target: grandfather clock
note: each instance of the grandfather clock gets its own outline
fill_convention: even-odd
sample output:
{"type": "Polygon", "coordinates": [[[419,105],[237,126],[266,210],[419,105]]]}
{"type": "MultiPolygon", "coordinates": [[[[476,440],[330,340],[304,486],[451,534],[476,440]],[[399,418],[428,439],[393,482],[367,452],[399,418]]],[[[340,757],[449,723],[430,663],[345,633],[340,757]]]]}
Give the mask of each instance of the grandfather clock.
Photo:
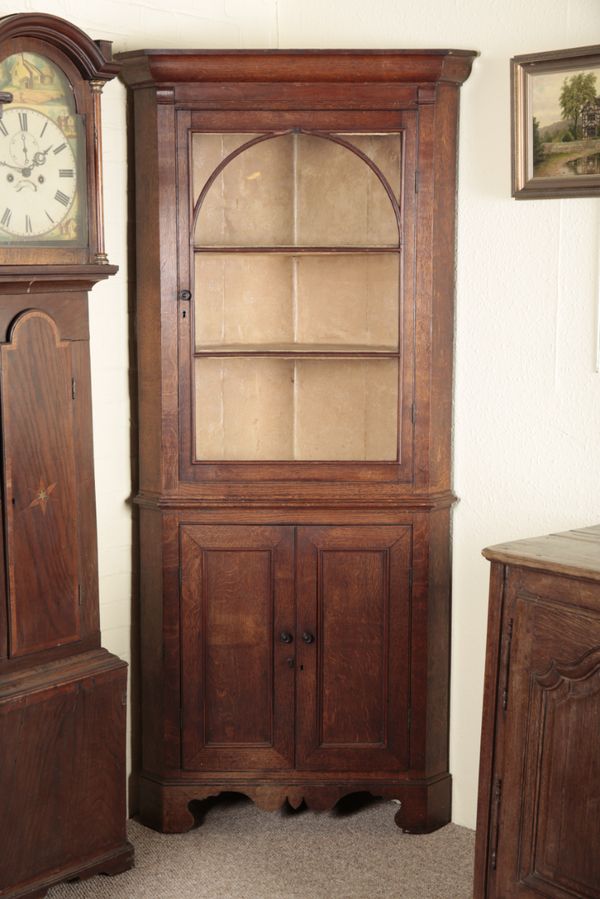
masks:
{"type": "Polygon", "coordinates": [[[103,246],[100,98],[103,84],[117,73],[108,42],[94,42],[68,22],[49,15],[23,14],[0,19],[0,87],[3,110],[0,122],[0,408],[1,412],[0,667],[0,896],[41,898],[54,883],[95,873],[117,873],[132,865],[132,847],[126,842],[125,760],[126,664],[100,647],[87,295],[93,286],[118,270],[109,264],[103,246]]]}

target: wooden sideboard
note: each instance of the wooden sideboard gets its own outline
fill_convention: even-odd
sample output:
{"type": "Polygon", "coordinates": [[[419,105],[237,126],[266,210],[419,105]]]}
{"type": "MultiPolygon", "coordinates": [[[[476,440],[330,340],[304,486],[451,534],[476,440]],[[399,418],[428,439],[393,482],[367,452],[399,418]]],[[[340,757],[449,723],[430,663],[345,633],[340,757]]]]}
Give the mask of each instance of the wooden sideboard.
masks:
{"type": "Polygon", "coordinates": [[[600,550],[600,525],[499,545],[483,551],[492,564],[481,754],[474,893],[475,899],[538,897],[597,899],[600,893],[600,550]]]}

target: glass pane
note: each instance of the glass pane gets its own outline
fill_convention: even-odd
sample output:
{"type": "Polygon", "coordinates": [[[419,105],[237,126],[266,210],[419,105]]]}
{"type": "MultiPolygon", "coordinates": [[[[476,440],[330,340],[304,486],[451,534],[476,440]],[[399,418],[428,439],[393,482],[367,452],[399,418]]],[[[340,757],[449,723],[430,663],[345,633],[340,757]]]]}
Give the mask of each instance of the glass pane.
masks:
{"type": "Polygon", "coordinates": [[[401,188],[401,137],[399,133],[362,134],[340,133],[339,137],[356,147],[374,162],[388,182],[396,199],[400,200],[401,188]]]}
{"type": "MultiPolygon", "coordinates": [[[[201,246],[272,246],[293,244],[294,216],[293,136],[288,135],[277,138],[269,139],[252,146],[233,159],[217,177],[208,192],[201,208],[196,227],[195,242],[201,246]]],[[[195,134],[193,146],[195,178],[204,186],[208,169],[206,158],[216,158],[218,148],[214,145],[227,136],[205,134],[195,134]]]]}
{"type": "Polygon", "coordinates": [[[196,458],[200,460],[228,461],[259,460],[296,460],[389,461],[397,458],[398,361],[394,359],[370,360],[347,359],[331,360],[245,358],[205,358],[196,360],[196,458]]]}
{"type": "Polygon", "coordinates": [[[399,235],[397,222],[390,199],[380,179],[362,159],[350,150],[331,141],[302,134],[297,139],[297,215],[296,244],[306,246],[398,246],[399,235]]]}
{"type": "Polygon", "coordinates": [[[293,299],[293,265],[290,257],[277,255],[239,254],[197,254],[195,264],[195,323],[197,348],[222,345],[285,344],[294,342],[293,299]]]}
{"type": "Polygon", "coordinates": [[[399,260],[397,255],[298,256],[250,254],[203,254],[196,254],[195,311],[196,345],[197,350],[215,347],[293,349],[364,349],[392,351],[398,348],[399,260]]]}
{"type": "Polygon", "coordinates": [[[280,460],[293,458],[293,362],[286,359],[244,358],[205,358],[196,360],[196,458],[203,460],[280,460]]]}
{"type": "Polygon", "coordinates": [[[304,460],[387,461],[396,460],[397,452],[398,362],[394,359],[370,360],[345,359],[341,360],[302,360],[296,363],[295,458],[304,460]]]}
{"type": "MultiPolygon", "coordinates": [[[[199,213],[194,237],[197,247],[232,246],[376,247],[397,246],[399,241],[398,224],[392,203],[381,180],[369,165],[351,149],[327,138],[304,134],[289,134],[267,139],[251,146],[232,159],[218,175],[208,190],[199,213]]],[[[195,201],[212,174],[225,157],[254,135],[195,133],[192,144],[195,201]]],[[[345,141],[359,149],[380,166],[396,197],[400,192],[400,135],[352,135],[341,135],[345,141]]]]}
{"type": "Polygon", "coordinates": [[[204,187],[209,177],[223,160],[231,153],[244,144],[260,135],[253,133],[193,133],[192,138],[192,178],[194,199],[196,200],[204,187]]]}
{"type": "Polygon", "coordinates": [[[395,255],[378,255],[367,256],[305,256],[297,259],[295,337],[297,343],[365,347],[390,351],[398,348],[399,280],[399,257],[395,255]]]}

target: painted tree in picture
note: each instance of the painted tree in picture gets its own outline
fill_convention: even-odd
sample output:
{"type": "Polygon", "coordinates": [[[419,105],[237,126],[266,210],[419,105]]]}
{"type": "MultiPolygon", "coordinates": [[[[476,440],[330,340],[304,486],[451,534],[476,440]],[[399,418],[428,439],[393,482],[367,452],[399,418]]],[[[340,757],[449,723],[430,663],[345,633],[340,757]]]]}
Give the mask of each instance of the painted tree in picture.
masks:
{"type": "Polygon", "coordinates": [[[539,123],[535,115],[533,118],[533,162],[534,166],[538,166],[543,160],[545,155],[544,148],[540,134],[539,127],[539,123]]]}
{"type": "Polygon", "coordinates": [[[578,139],[582,136],[581,131],[581,114],[587,103],[593,103],[596,98],[596,76],[592,72],[576,74],[564,80],[559,98],[560,105],[564,119],[572,122],[572,134],[574,139],[578,139]]]}

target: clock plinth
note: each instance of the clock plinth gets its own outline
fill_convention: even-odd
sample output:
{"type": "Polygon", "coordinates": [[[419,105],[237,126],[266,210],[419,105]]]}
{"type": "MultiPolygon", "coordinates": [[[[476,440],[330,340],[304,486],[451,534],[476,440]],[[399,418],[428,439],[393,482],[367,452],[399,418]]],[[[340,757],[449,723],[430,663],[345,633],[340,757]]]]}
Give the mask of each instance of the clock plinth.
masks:
{"type": "Polygon", "coordinates": [[[0,786],[4,813],[0,822],[0,893],[20,897],[42,896],[56,882],[97,873],[117,873],[133,865],[133,850],[126,838],[126,799],[125,736],[127,665],[100,646],[89,346],[88,293],[96,282],[115,273],[104,249],[101,194],[99,86],[116,73],[106,41],[101,49],[74,26],[53,16],[24,14],[0,19],[0,265],[0,395],[2,469],[0,535],[0,786]]]}

